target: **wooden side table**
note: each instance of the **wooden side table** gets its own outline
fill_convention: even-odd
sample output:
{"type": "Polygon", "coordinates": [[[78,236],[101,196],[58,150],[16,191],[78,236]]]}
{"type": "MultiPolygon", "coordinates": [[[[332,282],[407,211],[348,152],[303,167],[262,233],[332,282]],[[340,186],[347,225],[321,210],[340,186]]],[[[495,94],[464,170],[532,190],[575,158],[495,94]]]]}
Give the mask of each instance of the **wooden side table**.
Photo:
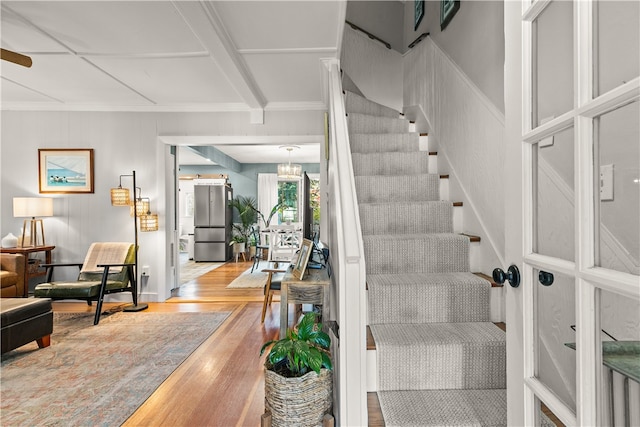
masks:
{"type": "Polygon", "coordinates": [[[280,338],[285,338],[288,325],[288,304],[322,304],[322,318],[323,324],[329,317],[329,312],[330,286],[331,282],[326,268],[316,269],[308,269],[302,281],[293,276],[291,268],[288,268],[281,282],[280,313],[280,338]]]}
{"type": "Polygon", "coordinates": [[[24,297],[28,297],[29,281],[30,278],[46,275],[46,269],[42,269],[38,268],[34,271],[30,271],[28,263],[29,255],[33,253],[45,252],[45,264],[50,264],[52,261],[51,251],[56,247],[52,245],[48,245],[46,246],[16,247],[14,248],[0,248],[0,252],[2,253],[21,254],[25,256],[25,275],[24,279],[25,283],[24,290],[24,297]]]}

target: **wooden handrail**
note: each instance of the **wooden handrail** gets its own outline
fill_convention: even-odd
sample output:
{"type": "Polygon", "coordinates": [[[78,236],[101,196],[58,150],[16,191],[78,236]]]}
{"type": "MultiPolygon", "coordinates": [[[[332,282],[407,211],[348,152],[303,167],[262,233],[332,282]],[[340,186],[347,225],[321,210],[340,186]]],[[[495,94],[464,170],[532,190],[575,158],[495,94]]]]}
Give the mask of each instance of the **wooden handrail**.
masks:
{"type": "Polygon", "coordinates": [[[412,48],[420,42],[425,38],[431,34],[427,32],[426,32],[424,33],[423,33],[411,43],[408,47],[410,49],[412,48]]]}
{"type": "Polygon", "coordinates": [[[384,45],[389,49],[391,49],[391,45],[387,42],[372,34],[365,30],[350,22],[345,20],[345,22],[349,25],[355,30],[356,30],[360,31],[364,33],[371,39],[377,40],[378,41],[384,45]]]}

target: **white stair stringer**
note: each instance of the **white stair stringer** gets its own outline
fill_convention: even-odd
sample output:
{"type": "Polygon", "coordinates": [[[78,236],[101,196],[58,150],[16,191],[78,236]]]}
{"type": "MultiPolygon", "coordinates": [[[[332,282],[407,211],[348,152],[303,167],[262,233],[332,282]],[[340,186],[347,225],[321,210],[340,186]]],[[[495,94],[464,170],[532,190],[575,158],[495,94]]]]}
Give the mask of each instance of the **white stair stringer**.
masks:
{"type": "Polygon", "coordinates": [[[375,342],[375,349],[367,351],[368,391],[377,391],[386,426],[429,425],[506,425],[506,353],[504,332],[493,323],[494,318],[492,297],[494,290],[489,281],[472,274],[480,250],[479,243],[460,233],[463,222],[462,206],[455,207],[448,199],[448,176],[439,174],[436,152],[429,153],[428,136],[415,134],[415,125],[355,94],[347,94],[347,110],[354,171],[367,270],[367,300],[369,328],[375,342]]]}

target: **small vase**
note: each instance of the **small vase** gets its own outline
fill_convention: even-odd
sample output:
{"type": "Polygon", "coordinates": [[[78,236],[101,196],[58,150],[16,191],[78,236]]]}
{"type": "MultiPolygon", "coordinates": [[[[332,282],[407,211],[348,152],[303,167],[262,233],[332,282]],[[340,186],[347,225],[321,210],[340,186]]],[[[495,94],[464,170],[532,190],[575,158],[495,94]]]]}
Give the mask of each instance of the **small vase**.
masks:
{"type": "Polygon", "coordinates": [[[12,248],[17,247],[18,239],[16,236],[11,233],[9,233],[4,237],[2,238],[1,243],[2,248],[12,248]]]}

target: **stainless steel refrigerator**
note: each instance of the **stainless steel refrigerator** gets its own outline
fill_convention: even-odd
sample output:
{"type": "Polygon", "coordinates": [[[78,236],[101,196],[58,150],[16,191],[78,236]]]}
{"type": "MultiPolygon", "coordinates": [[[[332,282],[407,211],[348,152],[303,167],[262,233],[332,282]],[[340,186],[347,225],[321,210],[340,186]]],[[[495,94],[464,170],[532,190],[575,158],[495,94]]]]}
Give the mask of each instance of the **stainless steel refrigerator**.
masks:
{"type": "Polygon", "coordinates": [[[194,192],[195,205],[194,210],[194,261],[198,262],[209,261],[225,262],[231,258],[232,252],[230,245],[232,221],[232,210],[229,204],[233,197],[233,189],[227,185],[194,185],[194,192]]]}

